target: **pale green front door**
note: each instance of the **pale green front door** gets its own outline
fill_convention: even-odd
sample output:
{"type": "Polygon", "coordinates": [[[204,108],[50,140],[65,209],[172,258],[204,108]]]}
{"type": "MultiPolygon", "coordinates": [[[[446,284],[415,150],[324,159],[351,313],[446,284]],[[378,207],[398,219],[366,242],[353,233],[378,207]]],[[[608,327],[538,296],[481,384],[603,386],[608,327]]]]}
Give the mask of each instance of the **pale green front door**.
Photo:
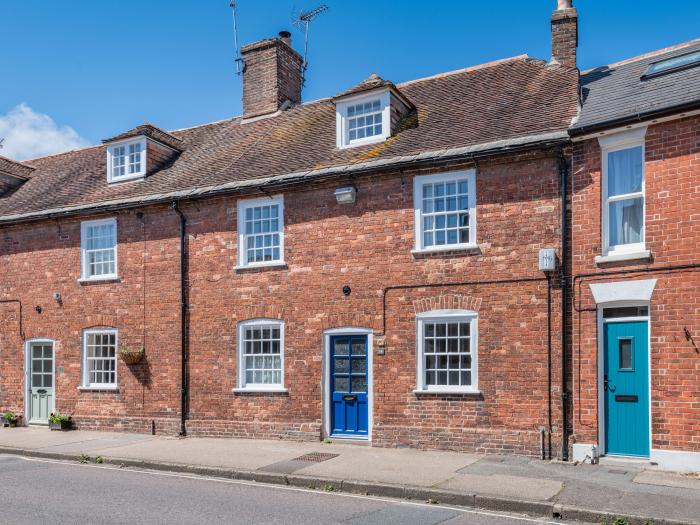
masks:
{"type": "Polygon", "coordinates": [[[53,344],[49,342],[32,342],[29,348],[29,393],[30,397],[29,410],[29,423],[47,423],[49,415],[53,409],[54,395],[53,358],[53,344]]]}

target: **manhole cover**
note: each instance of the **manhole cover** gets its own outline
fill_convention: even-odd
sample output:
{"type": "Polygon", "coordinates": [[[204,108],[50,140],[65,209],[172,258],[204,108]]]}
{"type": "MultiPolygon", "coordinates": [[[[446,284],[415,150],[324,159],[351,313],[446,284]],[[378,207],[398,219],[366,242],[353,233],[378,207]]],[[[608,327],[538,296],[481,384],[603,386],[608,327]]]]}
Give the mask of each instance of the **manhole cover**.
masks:
{"type": "Polygon", "coordinates": [[[627,472],[626,470],[618,469],[608,469],[608,472],[612,474],[617,474],[622,475],[627,474],[627,472]]]}
{"type": "Polygon", "coordinates": [[[295,461],[314,462],[321,462],[329,460],[334,458],[338,456],[339,454],[314,452],[312,453],[305,454],[294,459],[295,461]]]}

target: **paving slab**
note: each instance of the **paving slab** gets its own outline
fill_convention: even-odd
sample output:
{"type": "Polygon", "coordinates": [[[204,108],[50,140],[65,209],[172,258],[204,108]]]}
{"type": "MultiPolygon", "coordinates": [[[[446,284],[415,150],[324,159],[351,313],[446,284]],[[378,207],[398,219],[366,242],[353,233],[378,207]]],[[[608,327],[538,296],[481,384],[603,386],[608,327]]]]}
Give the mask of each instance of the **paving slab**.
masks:
{"type": "Polygon", "coordinates": [[[334,448],[336,452],[340,451],[338,457],[319,463],[312,464],[298,471],[300,474],[363,480],[384,483],[396,483],[427,487],[435,485],[452,477],[457,470],[477,461],[480,456],[468,454],[424,451],[417,455],[415,450],[405,449],[380,449],[365,447],[354,447],[351,453],[343,452],[344,445],[334,448]]]}
{"type": "Polygon", "coordinates": [[[535,501],[549,501],[563,489],[563,482],[545,479],[497,474],[484,476],[480,475],[459,474],[448,480],[437,485],[437,487],[456,491],[510,497],[535,501]]]}
{"type": "Polygon", "coordinates": [[[636,483],[661,486],[683,488],[696,490],[700,491],[700,479],[693,477],[674,473],[659,471],[644,471],[637,474],[633,480],[636,483]]]}

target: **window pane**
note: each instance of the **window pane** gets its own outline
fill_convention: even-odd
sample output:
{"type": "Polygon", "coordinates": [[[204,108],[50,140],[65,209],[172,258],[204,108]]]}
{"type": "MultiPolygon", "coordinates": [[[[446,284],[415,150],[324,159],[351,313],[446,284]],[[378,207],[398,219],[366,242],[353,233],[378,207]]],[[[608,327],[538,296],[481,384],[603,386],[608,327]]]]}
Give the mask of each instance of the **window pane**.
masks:
{"type": "Polygon", "coordinates": [[[609,243],[611,246],[640,243],[643,242],[643,227],[644,223],[643,210],[643,198],[636,198],[609,203],[609,243]]]}
{"type": "Polygon", "coordinates": [[[643,169],[642,146],[636,147],[608,153],[608,196],[623,195],[641,191],[643,180],[643,169]]]}
{"type": "Polygon", "coordinates": [[[471,372],[470,322],[449,321],[436,323],[423,323],[423,344],[425,375],[425,386],[470,386],[470,375],[466,377],[465,372],[471,372]]]}
{"type": "Polygon", "coordinates": [[[245,371],[245,384],[273,385],[281,385],[282,369],[281,346],[281,330],[279,326],[265,325],[247,325],[243,332],[242,358],[245,371]]]}
{"type": "Polygon", "coordinates": [[[625,339],[619,339],[619,369],[632,369],[633,358],[632,353],[632,340],[627,338],[625,339]]]}

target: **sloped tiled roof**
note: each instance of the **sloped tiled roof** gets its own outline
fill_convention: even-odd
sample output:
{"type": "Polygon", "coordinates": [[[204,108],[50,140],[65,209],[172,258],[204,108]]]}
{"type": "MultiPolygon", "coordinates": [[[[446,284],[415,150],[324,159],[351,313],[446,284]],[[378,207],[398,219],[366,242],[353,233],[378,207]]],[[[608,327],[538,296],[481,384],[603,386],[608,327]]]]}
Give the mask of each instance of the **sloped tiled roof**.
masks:
{"type": "Polygon", "coordinates": [[[579,116],[572,127],[571,134],[578,134],[650,115],[654,115],[695,104],[700,108],[700,67],[694,67],[643,79],[641,77],[650,64],[670,58],[700,50],[700,40],[695,40],[666,50],[662,50],[622,62],[601,67],[584,72],[581,77],[582,108],[579,116]]]}
{"type": "Polygon", "coordinates": [[[107,183],[105,145],[96,146],[30,161],[36,170],[32,178],[10,196],[0,199],[0,222],[10,220],[10,216],[44,213],[48,210],[76,207],[97,206],[101,203],[143,199],[163,193],[266,178],[339,166],[350,166],[369,161],[387,161],[428,151],[468,147],[490,142],[522,139],[534,135],[566,131],[577,111],[577,74],[573,70],[521,56],[485,65],[402,84],[396,86],[415,106],[398,133],[384,142],[353,148],[337,149],[335,134],[335,106],[330,98],[296,106],[276,116],[245,123],[239,117],[170,133],[182,142],[182,152],[172,164],[144,179],[111,185],[107,183]]]}
{"type": "Polygon", "coordinates": [[[142,125],[136,127],[128,131],[102,141],[105,144],[117,141],[131,138],[139,136],[144,136],[168,146],[178,151],[181,151],[183,147],[183,141],[179,138],[147,122],[142,125]]]}
{"type": "Polygon", "coordinates": [[[34,167],[2,156],[0,156],[0,173],[5,173],[20,179],[25,179],[29,178],[34,170],[34,167]]]}

